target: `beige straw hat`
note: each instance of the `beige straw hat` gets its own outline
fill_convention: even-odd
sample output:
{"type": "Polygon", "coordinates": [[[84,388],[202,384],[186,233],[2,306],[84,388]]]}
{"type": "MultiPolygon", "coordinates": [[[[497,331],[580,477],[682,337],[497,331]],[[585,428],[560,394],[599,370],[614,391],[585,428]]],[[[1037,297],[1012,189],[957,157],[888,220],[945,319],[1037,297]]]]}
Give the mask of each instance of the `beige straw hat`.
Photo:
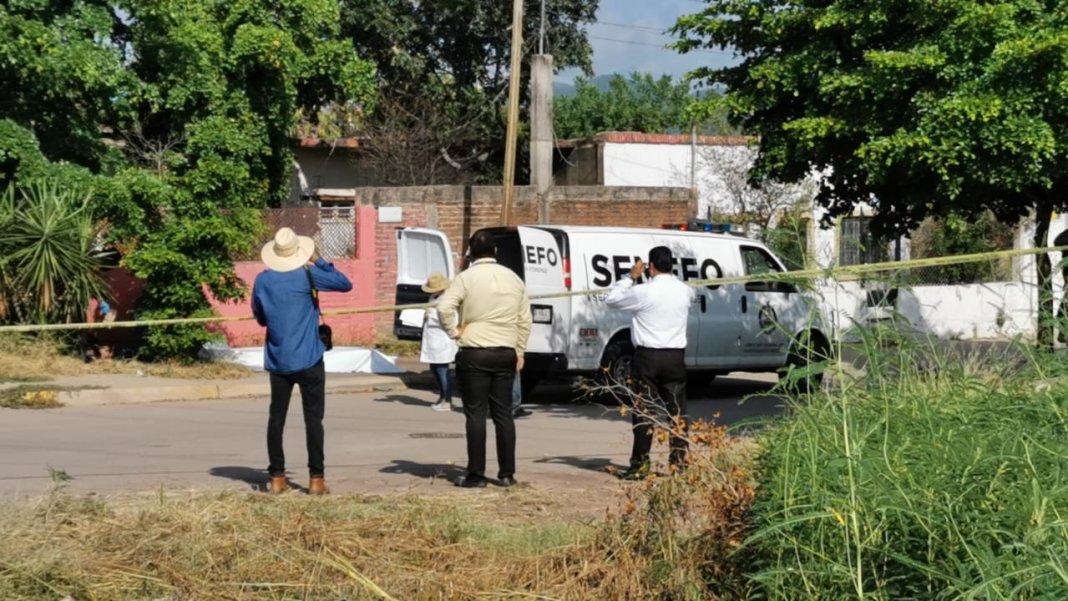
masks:
{"type": "Polygon", "coordinates": [[[315,251],[314,241],[310,237],[297,235],[290,227],[283,227],[278,230],[273,240],[264,245],[261,252],[261,258],[268,268],[275,271],[284,272],[300,269],[309,259],[315,251]]]}
{"type": "Polygon", "coordinates": [[[443,291],[449,287],[450,282],[446,276],[438,272],[434,272],[429,275],[426,283],[420,288],[425,292],[431,294],[437,293],[443,291]]]}

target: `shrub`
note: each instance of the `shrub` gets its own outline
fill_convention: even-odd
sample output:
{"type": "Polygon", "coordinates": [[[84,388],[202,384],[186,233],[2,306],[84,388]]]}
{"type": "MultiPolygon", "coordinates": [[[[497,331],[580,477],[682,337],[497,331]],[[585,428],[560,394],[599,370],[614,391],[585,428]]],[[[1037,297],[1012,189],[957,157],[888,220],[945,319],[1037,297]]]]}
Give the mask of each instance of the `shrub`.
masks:
{"type": "Polygon", "coordinates": [[[653,466],[648,476],[628,488],[620,511],[610,514],[602,530],[589,547],[601,561],[592,560],[589,579],[596,598],[617,599],[698,600],[748,599],[751,585],[743,575],[748,565],[748,550],[741,547],[749,531],[750,508],[754,498],[753,456],[755,448],[750,437],[739,437],[714,421],[694,420],[686,428],[680,419],[668,417],[660,406],[639,393],[627,382],[583,379],[577,385],[590,398],[615,398],[625,403],[617,409],[624,414],[640,412],[653,423],[655,444],[666,447],[672,434],[686,439],[689,449],[682,469],[662,464],[653,466]]]}
{"type": "Polygon", "coordinates": [[[38,181],[21,188],[9,185],[0,197],[0,319],[19,323],[84,322],[91,298],[103,299],[107,293],[102,273],[104,265],[99,245],[99,232],[87,207],[89,195],[77,187],[61,187],[57,184],[38,181]]]}

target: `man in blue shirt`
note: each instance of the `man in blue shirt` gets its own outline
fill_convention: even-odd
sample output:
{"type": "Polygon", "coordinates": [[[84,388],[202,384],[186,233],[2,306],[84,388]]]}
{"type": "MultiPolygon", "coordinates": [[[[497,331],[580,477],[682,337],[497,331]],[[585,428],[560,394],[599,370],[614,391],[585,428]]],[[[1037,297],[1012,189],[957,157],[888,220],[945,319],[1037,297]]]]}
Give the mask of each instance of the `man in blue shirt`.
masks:
{"type": "Polygon", "coordinates": [[[271,399],[267,436],[271,493],[280,493],[288,490],[283,449],[283,433],[293,386],[300,386],[306,432],[310,477],[309,494],[321,495],[328,492],[324,477],[324,431],[322,423],[325,407],[325,373],[323,359],[325,348],[318,334],[319,315],[313,302],[312,280],[316,290],[346,292],[352,289],[352,284],[346,276],[319,257],[312,238],[296,235],[289,227],[282,227],[262,249],[261,258],[268,268],[256,277],[253,288],[252,309],[258,323],[267,328],[265,344],[265,369],[270,373],[271,399]]]}

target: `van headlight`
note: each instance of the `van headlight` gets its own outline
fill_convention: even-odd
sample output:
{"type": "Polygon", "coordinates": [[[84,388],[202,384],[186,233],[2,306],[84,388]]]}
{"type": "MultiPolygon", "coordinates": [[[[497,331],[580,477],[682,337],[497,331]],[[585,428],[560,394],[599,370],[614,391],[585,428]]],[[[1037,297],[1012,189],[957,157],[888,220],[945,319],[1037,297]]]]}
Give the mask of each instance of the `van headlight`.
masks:
{"type": "Polygon", "coordinates": [[[534,323],[547,324],[551,324],[553,316],[553,307],[548,305],[531,305],[532,320],[534,323]]]}

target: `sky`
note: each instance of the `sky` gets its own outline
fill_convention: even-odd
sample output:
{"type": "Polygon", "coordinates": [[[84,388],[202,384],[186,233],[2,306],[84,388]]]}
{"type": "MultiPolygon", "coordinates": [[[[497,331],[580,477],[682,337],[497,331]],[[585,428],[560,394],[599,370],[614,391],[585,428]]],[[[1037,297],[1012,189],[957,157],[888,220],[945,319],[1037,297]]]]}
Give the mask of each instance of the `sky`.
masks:
{"type": "MultiPolygon", "coordinates": [[[[731,53],[717,50],[694,51],[684,55],[662,46],[674,40],[672,36],[664,32],[671,27],[679,16],[699,12],[706,4],[700,0],[600,0],[596,22],[586,27],[593,50],[594,75],[604,75],[618,72],[627,75],[635,71],[657,75],[667,74],[677,78],[681,77],[688,71],[700,66],[721,66],[733,62],[731,53]]],[[[554,78],[558,81],[570,82],[581,73],[575,68],[559,72],[554,78]]],[[[547,51],[552,52],[550,39],[547,51]]]]}

